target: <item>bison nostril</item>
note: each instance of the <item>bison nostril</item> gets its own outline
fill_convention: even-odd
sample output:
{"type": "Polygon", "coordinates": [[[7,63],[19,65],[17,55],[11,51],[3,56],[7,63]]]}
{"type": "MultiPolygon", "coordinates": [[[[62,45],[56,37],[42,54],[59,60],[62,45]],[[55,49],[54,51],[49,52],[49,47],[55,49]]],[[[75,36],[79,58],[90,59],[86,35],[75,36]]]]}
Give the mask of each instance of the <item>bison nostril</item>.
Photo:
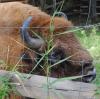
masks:
{"type": "Polygon", "coordinates": [[[92,63],[84,63],[83,67],[85,68],[88,67],[92,66],[92,63]]]}
{"type": "Polygon", "coordinates": [[[87,74],[87,75],[82,78],[84,82],[90,82],[96,78],[96,69],[95,68],[91,68],[91,69],[87,74]]]}
{"type": "Polygon", "coordinates": [[[91,66],[93,64],[91,63],[85,63],[84,66],[86,67],[87,66],[91,66]]]}

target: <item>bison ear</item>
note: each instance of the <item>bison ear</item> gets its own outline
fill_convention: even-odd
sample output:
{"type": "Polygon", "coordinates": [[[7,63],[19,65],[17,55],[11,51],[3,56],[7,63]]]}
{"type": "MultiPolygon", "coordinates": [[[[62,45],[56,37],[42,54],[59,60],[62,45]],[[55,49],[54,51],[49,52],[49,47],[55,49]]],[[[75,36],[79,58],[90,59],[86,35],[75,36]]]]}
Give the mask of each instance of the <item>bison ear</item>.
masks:
{"type": "Polygon", "coordinates": [[[66,19],[68,19],[67,15],[63,12],[56,12],[55,15],[56,16],[62,17],[66,19]]]}

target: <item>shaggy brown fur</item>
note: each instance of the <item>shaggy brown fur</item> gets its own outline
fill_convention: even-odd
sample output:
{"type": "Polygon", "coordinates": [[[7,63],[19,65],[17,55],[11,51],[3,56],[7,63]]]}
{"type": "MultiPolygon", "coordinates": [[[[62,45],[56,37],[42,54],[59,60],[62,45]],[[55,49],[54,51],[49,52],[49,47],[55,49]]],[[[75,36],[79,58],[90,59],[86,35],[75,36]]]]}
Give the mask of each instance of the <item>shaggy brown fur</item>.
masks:
{"type": "MultiPolygon", "coordinates": [[[[30,64],[26,64],[26,63],[21,61],[20,56],[21,58],[22,53],[28,53],[28,54],[33,61],[36,56],[36,55],[33,50],[30,49],[26,47],[24,43],[22,42],[20,34],[20,28],[25,20],[30,16],[32,16],[33,17],[30,27],[41,27],[39,28],[32,28],[32,30],[38,33],[39,33],[39,35],[46,39],[47,39],[50,34],[50,30],[49,30],[51,19],[52,19],[50,15],[46,14],[46,13],[41,11],[39,8],[31,6],[31,5],[24,4],[17,2],[13,2],[9,3],[0,3],[0,60],[4,61],[3,62],[0,67],[1,69],[5,69],[6,67],[4,66],[8,66],[9,68],[9,69],[13,67],[18,67],[20,71],[24,70],[24,72],[28,72],[32,69],[31,65],[35,63],[30,64]],[[26,66],[21,68],[22,65],[26,65],[26,66]],[[47,28],[42,28],[45,27],[47,28]]],[[[73,75],[78,73],[77,72],[78,68],[81,68],[81,64],[76,62],[71,62],[74,61],[85,61],[83,62],[88,63],[92,62],[92,59],[89,53],[82,47],[77,39],[73,33],[67,33],[63,35],[58,35],[58,37],[56,34],[63,32],[66,30],[68,30],[72,25],[72,23],[66,19],[64,18],[55,17],[53,20],[54,28],[54,37],[54,44],[55,44],[57,49],[65,49],[63,50],[66,56],[70,56],[73,55],[75,56],[71,57],[69,63],[72,67],[68,66],[71,68],[71,72],[66,72],[65,68],[59,68],[59,69],[55,71],[55,70],[51,72],[51,76],[54,77],[59,77],[60,74],[60,77],[73,75]]],[[[42,74],[41,72],[40,74],[42,74]]],[[[17,97],[15,98],[17,99],[17,97]]]]}
{"type": "MultiPolygon", "coordinates": [[[[24,4],[17,2],[14,2],[10,3],[0,3],[0,59],[6,60],[10,65],[14,65],[17,64],[18,60],[16,60],[16,58],[20,58],[20,53],[22,52],[23,48],[22,40],[21,39],[19,31],[20,33],[20,27],[21,27],[23,22],[30,16],[33,16],[32,24],[31,22],[32,27],[49,27],[51,19],[51,17],[36,7],[31,6],[26,4],[24,4]],[[7,58],[7,53],[9,54],[8,57],[8,61],[7,58]]],[[[63,18],[55,18],[54,21],[55,28],[59,26],[62,27],[66,27],[71,26],[71,23],[67,20],[63,18]]],[[[48,36],[49,30],[49,28],[45,28],[44,30],[43,28],[37,29],[38,28],[34,29],[34,31],[44,33],[43,36],[48,36]]],[[[64,29],[55,29],[55,31],[59,31],[64,29]]]]}
{"type": "MultiPolygon", "coordinates": [[[[52,19],[49,15],[44,12],[42,12],[39,8],[17,2],[12,2],[10,3],[0,3],[0,59],[2,59],[9,65],[18,65],[18,60],[20,60],[20,56],[24,48],[25,48],[23,43],[22,42],[20,35],[20,29],[19,29],[22,25],[22,24],[29,16],[33,16],[32,22],[31,22],[30,26],[35,27],[41,27],[39,28],[33,28],[34,31],[42,34],[38,34],[40,35],[46,39],[47,39],[48,35],[50,35],[51,34],[49,29],[50,25],[50,23],[52,19]],[[42,27],[47,27],[45,28],[40,28],[42,27]]],[[[64,48],[66,55],[69,56],[74,55],[73,57],[70,58],[71,60],[76,61],[84,61],[88,63],[88,62],[92,61],[92,59],[88,52],[82,48],[82,47],[77,39],[73,33],[67,33],[67,34],[56,36],[54,36],[54,43],[59,49],[59,47],[64,48]],[[75,55],[73,54],[77,54],[75,55]]],[[[53,20],[54,27],[55,27],[54,31],[54,35],[58,33],[65,32],[63,31],[70,29],[68,28],[72,26],[71,22],[66,19],[57,17],[56,16],[53,20]]],[[[80,66],[80,64],[78,63],[79,64],[72,62],[70,63],[76,66],[80,66]]]]}
{"type": "MultiPolygon", "coordinates": [[[[16,58],[20,57],[20,54],[23,48],[22,43],[22,42],[19,31],[20,31],[19,29],[22,25],[22,24],[29,16],[33,16],[33,19],[31,25],[33,27],[41,27],[37,29],[34,28],[34,32],[35,31],[43,34],[40,34],[44,37],[48,37],[48,36],[50,33],[49,28],[40,28],[43,27],[49,27],[50,25],[51,17],[47,14],[43,12],[39,9],[36,7],[31,6],[26,4],[24,4],[17,2],[12,2],[10,3],[0,3],[0,58],[4,58],[6,60],[7,51],[9,50],[8,54],[9,54],[8,58],[9,56],[8,62],[12,64],[16,64],[18,60],[14,59],[14,57],[16,58]],[[21,44],[16,44],[19,43],[21,44]]],[[[83,49],[73,33],[69,33],[65,35],[56,36],[55,39],[56,44],[60,45],[66,49],[66,52],[68,56],[76,53],[78,54],[74,56],[76,57],[71,57],[74,59],[72,60],[80,61],[78,60],[90,61],[91,59],[90,55],[83,49]]],[[[54,24],[55,28],[54,33],[55,36],[55,33],[62,32],[66,30],[70,27],[72,26],[71,22],[63,18],[54,17],[54,24]],[[56,28],[59,27],[61,28],[56,28]]]]}
{"type": "MultiPolygon", "coordinates": [[[[34,31],[42,34],[38,34],[40,35],[46,39],[47,39],[50,34],[49,26],[50,26],[51,19],[52,19],[50,15],[46,14],[46,13],[41,11],[39,8],[31,6],[31,5],[24,4],[17,2],[12,2],[10,3],[0,3],[0,60],[3,60],[7,65],[8,66],[13,67],[11,66],[17,67],[21,65],[26,65],[26,64],[21,62],[20,57],[22,53],[23,52],[27,52],[26,48],[27,49],[21,39],[20,32],[20,28],[25,20],[30,16],[34,17],[33,18],[32,21],[30,25],[32,27],[41,27],[39,28],[33,28],[34,31]],[[40,28],[42,27],[47,27],[45,28],[40,28]]],[[[73,66],[76,69],[73,69],[73,71],[69,73],[64,73],[63,71],[67,72],[61,68],[61,69],[56,72],[54,70],[51,74],[51,76],[56,77],[60,77],[56,73],[60,74],[60,76],[64,75],[62,76],[72,75],[76,74],[74,70],[77,70],[78,67],[82,67],[81,66],[80,64],[76,62],[72,62],[73,61],[80,61],[84,61],[85,63],[92,62],[92,59],[89,53],[82,47],[77,39],[73,33],[67,33],[67,34],[56,36],[54,36],[54,43],[58,49],[61,48],[63,48],[66,55],[66,56],[70,56],[72,55],[74,56],[69,59],[72,60],[69,64],[73,66]]],[[[72,25],[72,23],[66,19],[64,18],[55,17],[53,20],[54,26],[55,27],[54,31],[54,35],[55,35],[69,29],[72,25]]],[[[30,57],[34,59],[35,55],[33,51],[34,50],[29,49],[29,53],[30,57]]],[[[30,65],[29,63],[27,68],[26,66],[23,71],[27,72],[27,69],[33,69],[28,66],[30,65]]],[[[4,69],[3,63],[2,65],[0,65],[3,66],[4,69]]]]}

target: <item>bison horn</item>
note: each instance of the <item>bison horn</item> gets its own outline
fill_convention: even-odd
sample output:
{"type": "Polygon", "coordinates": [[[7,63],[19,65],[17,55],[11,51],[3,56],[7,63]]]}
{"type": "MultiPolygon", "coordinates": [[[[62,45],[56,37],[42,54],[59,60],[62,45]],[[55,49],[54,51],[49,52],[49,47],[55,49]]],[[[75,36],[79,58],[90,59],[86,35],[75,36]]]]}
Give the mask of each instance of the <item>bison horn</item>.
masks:
{"type": "Polygon", "coordinates": [[[29,47],[33,49],[37,49],[41,47],[43,44],[44,46],[44,41],[41,37],[33,38],[29,35],[28,30],[28,28],[32,19],[32,16],[31,16],[27,18],[24,22],[21,28],[21,35],[22,39],[27,45],[29,47]]]}
{"type": "Polygon", "coordinates": [[[65,18],[66,19],[68,19],[65,13],[61,12],[57,12],[54,14],[65,18]]]}

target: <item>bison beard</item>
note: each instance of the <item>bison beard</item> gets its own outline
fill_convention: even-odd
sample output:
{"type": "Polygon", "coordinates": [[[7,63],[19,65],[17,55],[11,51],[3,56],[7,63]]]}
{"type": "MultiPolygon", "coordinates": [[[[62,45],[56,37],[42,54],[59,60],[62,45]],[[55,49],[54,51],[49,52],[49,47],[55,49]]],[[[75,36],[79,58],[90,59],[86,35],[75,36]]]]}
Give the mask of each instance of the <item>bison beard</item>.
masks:
{"type": "MultiPolygon", "coordinates": [[[[18,67],[18,70],[22,72],[26,72],[27,73],[35,67],[36,61],[35,59],[40,58],[41,58],[41,56],[35,53],[34,50],[41,54],[42,52],[43,54],[46,49],[46,44],[45,40],[47,40],[51,33],[50,34],[50,29],[49,29],[51,21],[51,16],[42,11],[36,7],[30,5],[24,4],[17,2],[12,2],[10,3],[0,3],[0,27],[6,27],[4,28],[0,28],[0,59],[7,61],[8,66],[15,66],[15,65],[18,61],[20,56],[22,57],[22,61],[18,64],[22,66],[23,67],[18,67]],[[2,49],[3,48],[7,50],[8,48],[9,46],[9,55],[10,55],[8,59],[6,58],[5,53],[3,56],[2,49]],[[32,36],[32,33],[29,33],[29,29],[25,27],[31,27],[29,28],[40,36],[40,38],[32,36]],[[21,26],[21,31],[19,31],[19,29],[21,26]],[[14,27],[16,28],[11,28],[14,27]]],[[[73,76],[82,74],[82,68],[83,70],[84,75],[88,75],[89,76],[83,77],[83,81],[86,82],[90,82],[94,79],[96,75],[94,67],[92,58],[88,52],[88,51],[83,48],[75,36],[74,33],[67,33],[63,35],[58,35],[58,33],[60,33],[64,32],[70,28],[68,27],[72,27],[72,23],[63,17],[54,17],[53,21],[54,29],[54,34],[53,43],[55,46],[55,48],[49,53],[48,58],[50,59],[49,63],[51,64],[55,64],[54,63],[65,58],[73,55],[73,57],[72,57],[66,61],[53,67],[51,70],[51,72],[50,76],[53,77],[62,77],[73,76]],[[81,63],[79,62],[83,62],[83,66],[81,63]]],[[[40,66],[38,66],[38,67],[34,73],[34,74],[45,75],[40,66]]],[[[41,64],[44,64],[44,62],[41,62],[41,64]]]]}

